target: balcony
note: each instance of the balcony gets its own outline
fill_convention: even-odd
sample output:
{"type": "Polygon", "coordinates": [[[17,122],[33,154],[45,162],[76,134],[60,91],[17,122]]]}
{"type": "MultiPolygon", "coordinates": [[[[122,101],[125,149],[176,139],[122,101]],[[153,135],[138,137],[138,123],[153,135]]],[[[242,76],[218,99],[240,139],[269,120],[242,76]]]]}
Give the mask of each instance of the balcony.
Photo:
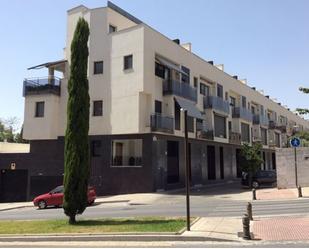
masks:
{"type": "Polygon", "coordinates": [[[151,115],[150,120],[151,130],[153,131],[157,131],[169,133],[173,133],[174,131],[174,118],[166,116],[163,116],[163,115],[159,113],[156,113],[151,115]]]}
{"type": "Polygon", "coordinates": [[[229,143],[234,144],[242,145],[241,144],[241,135],[240,133],[232,132],[230,130],[229,135],[229,143]]]}
{"type": "Polygon", "coordinates": [[[53,76],[53,77],[36,78],[32,78],[24,79],[23,84],[23,96],[44,94],[54,94],[60,96],[60,89],[61,79],[58,78],[53,76]]]}
{"type": "Polygon", "coordinates": [[[205,96],[204,99],[204,109],[206,109],[211,108],[216,110],[219,111],[223,112],[228,115],[230,111],[230,106],[229,102],[219,97],[215,96],[205,96]]]}
{"type": "Polygon", "coordinates": [[[192,101],[197,102],[197,89],[186,83],[182,83],[178,81],[174,80],[166,80],[164,81],[163,82],[163,95],[174,95],[182,97],[188,99],[192,101]]]}
{"type": "Polygon", "coordinates": [[[262,115],[257,114],[253,116],[253,124],[264,126],[268,126],[269,122],[269,120],[267,116],[263,115],[262,115]]]}
{"type": "Polygon", "coordinates": [[[287,133],[287,125],[285,124],[280,123],[274,120],[270,120],[269,123],[269,129],[274,129],[279,130],[283,133],[287,133]]]}
{"type": "Polygon", "coordinates": [[[240,118],[250,122],[252,122],[253,117],[252,113],[248,109],[241,107],[233,107],[232,117],[235,118],[240,118]]]}

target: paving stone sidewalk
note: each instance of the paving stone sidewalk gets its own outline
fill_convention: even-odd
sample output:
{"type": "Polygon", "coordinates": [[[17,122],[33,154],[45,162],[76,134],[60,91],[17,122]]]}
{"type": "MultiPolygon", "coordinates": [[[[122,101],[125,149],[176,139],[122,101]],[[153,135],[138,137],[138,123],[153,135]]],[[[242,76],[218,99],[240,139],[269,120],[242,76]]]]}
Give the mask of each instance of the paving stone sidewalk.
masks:
{"type": "MultiPolygon", "coordinates": [[[[270,188],[267,188],[263,189],[258,189],[256,192],[257,200],[271,200],[290,199],[297,199],[298,197],[298,191],[296,188],[284,189],[270,188]]],[[[309,197],[309,187],[304,187],[306,188],[302,188],[302,191],[303,197],[309,197]]]]}
{"type": "Polygon", "coordinates": [[[275,218],[261,219],[253,222],[252,231],[254,233],[255,239],[267,240],[274,241],[284,241],[305,240],[309,240],[309,217],[277,217],[275,218]]]}

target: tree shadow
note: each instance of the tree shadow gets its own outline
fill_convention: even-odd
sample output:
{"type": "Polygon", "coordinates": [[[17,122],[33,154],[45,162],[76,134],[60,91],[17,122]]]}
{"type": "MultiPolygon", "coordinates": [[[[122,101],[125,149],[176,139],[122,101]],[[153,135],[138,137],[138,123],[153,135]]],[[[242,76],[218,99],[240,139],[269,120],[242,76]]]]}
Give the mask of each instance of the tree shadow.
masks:
{"type": "Polygon", "coordinates": [[[154,219],[140,220],[126,219],[116,220],[112,220],[106,219],[108,220],[81,220],[77,221],[74,225],[79,226],[116,226],[135,225],[156,225],[160,224],[161,225],[165,225],[174,222],[173,220],[160,220],[154,219]]]}

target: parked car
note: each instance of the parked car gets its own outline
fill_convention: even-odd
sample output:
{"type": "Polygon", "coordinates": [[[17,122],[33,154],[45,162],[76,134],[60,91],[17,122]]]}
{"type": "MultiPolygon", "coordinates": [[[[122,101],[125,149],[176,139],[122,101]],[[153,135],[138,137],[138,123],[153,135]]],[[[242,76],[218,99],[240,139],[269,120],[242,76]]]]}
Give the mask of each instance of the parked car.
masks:
{"type": "MultiPolygon", "coordinates": [[[[43,209],[49,206],[54,206],[58,207],[63,205],[63,199],[64,193],[63,195],[64,187],[61,185],[52,190],[48,193],[40,195],[34,198],[33,202],[34,204],[35,207],[36,205],[39,209],[43,209]]],[[[88,187],[88,204],[91,205],[93,204],[96,198],[96,193],[94,188],[92,187],[88,187]]]]}
{"type": "MultiPolygon", "coordinates": [[[[272,186],[276,185],[277,180],[276,173],[275,171],[265,170],[259,170],[261,171],[257,171],[255,175],[252,178],[252,188],[258,188],[261,186],[272,186]]],[[[249,186],[248,173],[244,172],[243,171],[242,178],[242,182],[241,180],[242,185],[247,186],[249,186]]]]}

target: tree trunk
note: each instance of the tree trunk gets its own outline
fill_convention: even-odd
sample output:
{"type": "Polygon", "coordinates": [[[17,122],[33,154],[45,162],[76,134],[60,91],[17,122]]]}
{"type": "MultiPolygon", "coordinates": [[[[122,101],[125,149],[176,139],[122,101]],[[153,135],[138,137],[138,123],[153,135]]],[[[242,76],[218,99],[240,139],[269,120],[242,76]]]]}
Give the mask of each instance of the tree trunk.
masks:
{"type": "Polygon", "coordinates": [[[248,180],[249,188],[252,189],[252,180],[253,176],[252,178],[253,175],[251,171],[249,171],[248,174],[248,180]]]}
{"type": "Polygon", "coordinates": [[[69,218],[69,224],[76,224],[76,222],[75,215],[71,215],[69,218]]]}

